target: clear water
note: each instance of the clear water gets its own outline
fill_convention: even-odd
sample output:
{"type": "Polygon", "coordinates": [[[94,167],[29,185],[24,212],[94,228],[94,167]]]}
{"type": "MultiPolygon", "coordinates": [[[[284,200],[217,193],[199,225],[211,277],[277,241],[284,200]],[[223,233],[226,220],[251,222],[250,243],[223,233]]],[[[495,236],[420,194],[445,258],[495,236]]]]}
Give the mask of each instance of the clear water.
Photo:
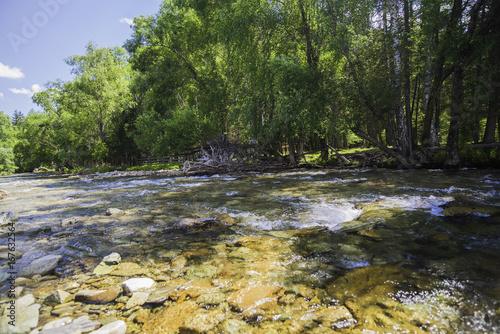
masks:
{"type": "Polygon", "coordinates": [[[343,330],[410,332],[416,328],[424,332],[494,333],[500,330],[500,172],[467,170],[460,171],[322,170],[262,174],[256,173],[191,177],[111,177],[104,175],[83,179],[71,179],[57,176],[21,175],[0,177],[0,188],[10,195],[0,202],[2,211],[12,211],[19,217],[17,247],[24,254],[17,264],[21,267],[42,254],[63,253],[65,260],[58,274],[70,276],[82,270],[83,258],[99,259],[116,250],[128,261],[160,263],[172,260],[172,255],[208,248],[213,254],[207,258],[194,258],[193,265],[222,261],[215,250],[246,236],[272,238],[280,241],[283,245],[269,250],[267,255],[280,263],[263,269],[256,268],[246,261],[233,261],[234,267],[227,275],[250,280],[257,278],[286,287],[301,284],[327,292],[321,299],[322,305],[346,305],[356,319],[343,330]],[[226,229],[187,234],[172,232],[172,226],[179,218],[196,217],[207,221],[224,213],[237,217],[240,223],[226,229]],[[443,209],[451,206],[474,209],[466,215],[445,216],[443,209]],[[108,208],[124,209],[128,214],[118,217],[104,215],[108,208]],[[83,222],[62,228],[61,220],[77,216],[83,222]],[[388,276],[379,281],[371,276],[377,273],[388,276]],[[383,313],[392,320],[383,320],[379,313],[383,313]],[[368,275],[368,280],[359,279],[360,275],[368,275]],[[396,274],[390,268],[402,268],[396,274]]]}

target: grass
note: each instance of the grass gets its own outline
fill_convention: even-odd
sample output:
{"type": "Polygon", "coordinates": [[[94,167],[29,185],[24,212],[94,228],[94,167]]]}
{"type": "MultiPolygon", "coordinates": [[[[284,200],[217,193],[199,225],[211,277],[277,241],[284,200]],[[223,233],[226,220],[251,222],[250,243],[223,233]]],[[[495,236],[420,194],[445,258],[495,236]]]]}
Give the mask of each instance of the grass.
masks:
{"type": "Polygon", "coordinates": [[[171,163],[167,164],[163,164],[143,165],[139,166],[119,167],[107,165],[91,168],[79,167],[67,171],[73,174],[82,172],[86,174],[99,173],[103,173],[110,172],[118,170],[125,171],[143,171],[166,170],[173,170],[178,169],[183,166],[183,164],[175,163],[171,163]]]}
{"type": "Polygon", "coordinates": [[[156,164],[150,165],[132,166],[124,168],[123,170],[128,171],[133,171],[154,170],[173,170],[178,169],[184,165],[181,163],[170,163],[168,164],[156,164]]]}

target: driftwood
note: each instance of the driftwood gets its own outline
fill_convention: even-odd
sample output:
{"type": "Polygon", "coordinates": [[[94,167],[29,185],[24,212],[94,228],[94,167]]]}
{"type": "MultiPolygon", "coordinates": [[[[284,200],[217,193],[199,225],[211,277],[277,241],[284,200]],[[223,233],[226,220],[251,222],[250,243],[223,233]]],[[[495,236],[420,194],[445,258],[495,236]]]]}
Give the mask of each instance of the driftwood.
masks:
{"type": "Polygon", "coordinates": [[[237,170],[247,170],[244,166],[251,161],[255,163],[259,158],[259,152],[253,147],[246,147],[237,145],[230,143],[226,135],[222,135],[219,139],[207,143],[208,149],[201,147],[201,157],[192,163],[188,161],[185,162],[183,169],[184,173],[203,170],[205,172],[210,173],[218,170],[227,172],[237,170]]]}

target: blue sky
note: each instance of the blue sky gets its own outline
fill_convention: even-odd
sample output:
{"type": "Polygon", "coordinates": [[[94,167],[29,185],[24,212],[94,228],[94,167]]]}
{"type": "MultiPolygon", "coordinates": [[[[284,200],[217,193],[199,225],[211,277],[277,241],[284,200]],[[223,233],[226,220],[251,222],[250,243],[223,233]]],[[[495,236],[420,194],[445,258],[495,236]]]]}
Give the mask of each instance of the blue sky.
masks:
{"type": "Polygon", "coordinates": [[[26,115],[31,109],[40,110],[31,100],[32,93],[43,89],[46,82],[60,79],[66,81],[71,79],[70,68],[64,61],[67,57],[85,53],[85,46],[92,41],[99,47],[122,46],[131,35],[130,20],[139,15],[155,15],[159,9],[161,0],[0,0],[0,110],[11,117],[16,109],[26,115]]]}

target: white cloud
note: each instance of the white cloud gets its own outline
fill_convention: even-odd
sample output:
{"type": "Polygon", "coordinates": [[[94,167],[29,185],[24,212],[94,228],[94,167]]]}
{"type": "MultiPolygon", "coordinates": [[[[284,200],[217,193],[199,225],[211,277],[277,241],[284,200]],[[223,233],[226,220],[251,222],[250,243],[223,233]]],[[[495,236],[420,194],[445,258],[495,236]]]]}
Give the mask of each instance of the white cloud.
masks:
{"type": "Polygon", "coordinates": [[[4,97],[4,95],[1,91],[0,93],[0,99],[3,99],[4,97]]]}
{"type": "Polygon", "coordinates": [[[32,96],[34,93],[40,92],[42,89],[40,85],[36,84],[34,84],[33,86],[32,84],[31,90],[25,88],[19,89],[15,88],[11,88],[8,90],[15,94],[20,94],[32,96]]]}
{"type": "Polygon", "coordinates": [[[24,75],[21,70],[22,69],[16,68],[12,68],[7,65],[4,65],[4,64],[0,62],[0,77],[3,77],[13,79],[19,79],[24,77],[24,75]]]}
{"type": "Polygon", "coordinates": [[[130,25],[134,25],[133,19],[127,18],[121,18],[120,21],[120,23],[125,23],[130,25]]]}
{"type": "Polygon", "coordinates": [[[35,93],[42,91],[42,89],[40,85],[36,84],[35,83],[32,87],[32,92],[35,93]]]}

